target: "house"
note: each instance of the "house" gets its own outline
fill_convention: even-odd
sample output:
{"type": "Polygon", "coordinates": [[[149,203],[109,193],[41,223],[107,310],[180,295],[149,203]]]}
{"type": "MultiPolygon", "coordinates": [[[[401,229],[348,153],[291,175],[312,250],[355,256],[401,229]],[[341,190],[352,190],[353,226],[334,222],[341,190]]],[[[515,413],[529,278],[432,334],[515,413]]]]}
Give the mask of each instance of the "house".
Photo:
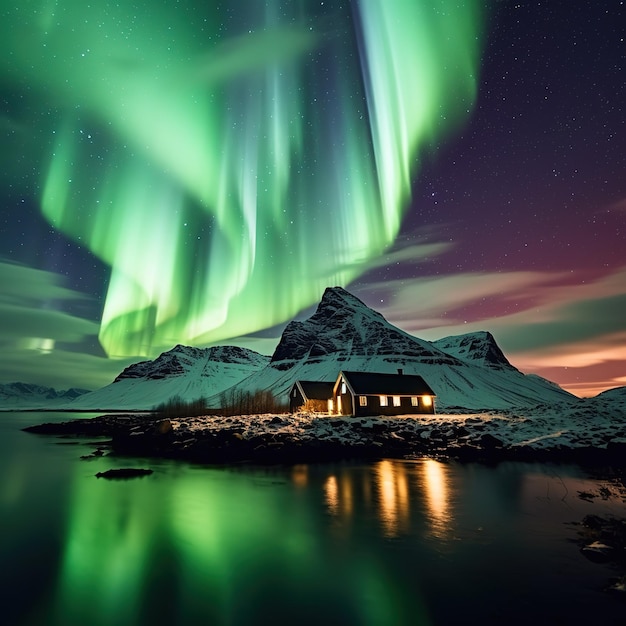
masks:
{"type": "Polygon", "coordinates": [[[332,397],[329,412],[336,415],[392,415],[415,414],[435,414],[434,402],[435,394],[420,375],[406,375],[399,369],[397,374],[341,371],[333,387],[332,397]]]}
{"type": "Polygon", "coordinates": [[[329,401],[332,397],[334,384],[333,382],[305,381],[296,381],[292,387],[289,396],[290,412],[296,412],[308,402],[311,409],[315,411],[328,412],[329,401]]]}

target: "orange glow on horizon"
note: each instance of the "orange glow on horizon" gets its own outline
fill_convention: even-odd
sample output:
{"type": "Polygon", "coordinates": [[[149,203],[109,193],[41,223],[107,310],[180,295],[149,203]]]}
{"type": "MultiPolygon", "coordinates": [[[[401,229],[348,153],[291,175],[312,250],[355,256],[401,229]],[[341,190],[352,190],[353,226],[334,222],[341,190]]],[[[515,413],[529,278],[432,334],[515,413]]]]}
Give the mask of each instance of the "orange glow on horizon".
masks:
{"type": "Polygon", "coordinates": [[[626,333],[620,332],[591,339],[572,344],[555,346],[511,355],[509,360],[520,370],[533,373],[555,382],[567,391],[579,397],[592,397],[604,391],[617,387],[626,385],[626,376],[623,375],[626,370],[626,333]]]}

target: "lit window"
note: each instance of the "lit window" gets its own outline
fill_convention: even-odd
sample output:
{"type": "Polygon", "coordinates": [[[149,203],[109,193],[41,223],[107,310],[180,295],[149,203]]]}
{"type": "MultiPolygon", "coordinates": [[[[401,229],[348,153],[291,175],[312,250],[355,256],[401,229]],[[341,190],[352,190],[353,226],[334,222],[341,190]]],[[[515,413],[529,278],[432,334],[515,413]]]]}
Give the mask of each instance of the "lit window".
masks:
{"type": "Polygon", "coordinates": [[[401,406],[401,400],[400,396],[393,396],[393,405],[394,407],[398,407],[401,406]]]}
{"type": "Polygon", "coordinates": [[[380,399],[380,406],[388,406],[388,400],[387,396],[382,396],[381,394],[380,399]]]}
{"type": "Polygon", "coordinates": [[[346,394],[347,390],[345,381],[344,383],[343,381],[341,387],[341,392],[342,394],[346,394]]]}
{"type": "Polygon", "coordinates": [[[432,406],[432,397],[430,396],[422,396],[422,404],[425,406],[432,406]]]}
{"type": "Polygon", "coordinates": [[[334,406],[333,399],[328,399],[328,410],[329,414],[332,414],[334,411],[334,406]]]}
{"type": "Polygon", "coordinates": [[[416,398],[415,396],[411,397],[411,404],[413,407],[417,407],[419,405],[417,396],[416,398]]]}
{"type": "Polygon", "coordinates": [[[359,396],[359,402],[360,406],[367,406],[367,397],[365,396],[359,396]]]}

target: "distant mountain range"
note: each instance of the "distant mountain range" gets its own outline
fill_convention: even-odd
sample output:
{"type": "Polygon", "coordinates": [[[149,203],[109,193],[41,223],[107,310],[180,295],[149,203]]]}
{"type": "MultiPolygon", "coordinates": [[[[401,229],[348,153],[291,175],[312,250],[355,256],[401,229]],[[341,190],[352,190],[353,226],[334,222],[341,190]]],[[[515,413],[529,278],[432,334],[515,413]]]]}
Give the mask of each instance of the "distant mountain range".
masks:
{"type": "MultiPolygon", "coordinates": [[[[437,394],[438,411],[459,407],[472,410],[520,407],[576,401],[577,397],[565,391],[556,384],[535,375],[525,375],[510,364],[489,332],[479,332],[445,338],[431,342],[414,337],[387,322],[383,316],[343,289],[335,286],[326,290],[314,314],[306,321],[293,321],[288,324],[271,358],[243,348],[224,346],[201,349],[178,345],[152,361],[145,361],[129,366],[107,387],[88,393],[72,390],[55,394],[74,394],[74,398],[49,395],[52,407],[82,410],[148,410],[174,396],[187,400],[206,398],[208,407],[218,407],[221,393],[227,389],[244,391],[267,390],[286,400],[288,392],[296,380],[334,381],[340,370],[395,373],[400,368],[406,374],[420,374],[437,394]]],[[[18,384],[0,386],[0,392],[9,386],[16,390],[12,397],[8,392],[0,397],[1,406],[24,406],[28,395],[34,393],[43,401],[36,406],[46,406],[43,392],[28,391],[35,385],[23,385],[23,397],[19,393],[18,384]]],[[[620,395],[619,389],[605,394],[620,395]]]]}
{"type": "Polygon", "coordinates": [[[14,382],[15,383],[0,384],[0,408],[8,407],[13,408],[54,408],[66,405],[80,396],[89,392],[88,390],[73,388],[66,390],[59,391],[53,388],[28,383],[14,382]]]}

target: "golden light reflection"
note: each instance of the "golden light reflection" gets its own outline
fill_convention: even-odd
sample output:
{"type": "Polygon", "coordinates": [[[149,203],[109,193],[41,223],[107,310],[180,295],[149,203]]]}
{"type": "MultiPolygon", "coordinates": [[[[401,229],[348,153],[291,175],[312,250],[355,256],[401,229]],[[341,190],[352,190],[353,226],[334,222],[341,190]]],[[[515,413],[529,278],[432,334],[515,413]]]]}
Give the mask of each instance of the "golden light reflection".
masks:
{"type": "Polygon", "coordinates": [[[324,501],[329,514],[344,524],[363,509],[369,512],[368,517],[377,523],[381,532],[385,537],[394,538],[412,533],[411,504],[415,506],[414,524],[423,519],[427,534],[438,539],[449,539],[453,529],[452,494],[454,490],[449,466],[433,459],[423,459],[414,463],[395,460],[383,460],[371,466],[369,471],[357,472],[347,469],[336,471],[325,478],[323,484],[324,501]]]}
{"type": "Polygon", "coordinates": [[[452,517],[450,509],[450,479],[447,465],[433,459],[424,459],[422,466],[422,474],[423,486],[431,529],[432,534],[438,537],[443,537],[451,531],[451,527],[452,517]]]}
{"type": "Polygon", "coordinates": [[[345,474],[341,478],[341,483],[340,502],[342,515],[349,517],[353,514],[354,503],[353,492],[353,484],[352,479],[349,475],[345,474]]]}
{"type": "Polygon", "coordinates": [[[331,515],[335,516],[339,516],[346,519],[351,517],[353,513],[354,503],[353,483],[352,478],[349,474],[344,473],[339,478],[334,474],[330,475],[326,480],[324,484],[324,491],[326,504],[331,515]]]}
{"type": "Polygon", "coordinates": [[[387,460],[383,460],[376,465],[374,469],[379,499],[379,515],[385,536],[395,537],[409,529],[409,491],[405,465],[387,460]]]}
{"type": "Polygon", "coordinates": [[[336,475],[331,475],[325,480],[324,487],[325,501],[331,515],[337,515],[339,510],[339,493],[336,475]]]}
{"type": "Polygon", "coordinates": [[[295,486],[299,488],[303,488],[307,486],[308,482],[308,465],[295,465],[292,470],[292,479],[295,486]]]}

